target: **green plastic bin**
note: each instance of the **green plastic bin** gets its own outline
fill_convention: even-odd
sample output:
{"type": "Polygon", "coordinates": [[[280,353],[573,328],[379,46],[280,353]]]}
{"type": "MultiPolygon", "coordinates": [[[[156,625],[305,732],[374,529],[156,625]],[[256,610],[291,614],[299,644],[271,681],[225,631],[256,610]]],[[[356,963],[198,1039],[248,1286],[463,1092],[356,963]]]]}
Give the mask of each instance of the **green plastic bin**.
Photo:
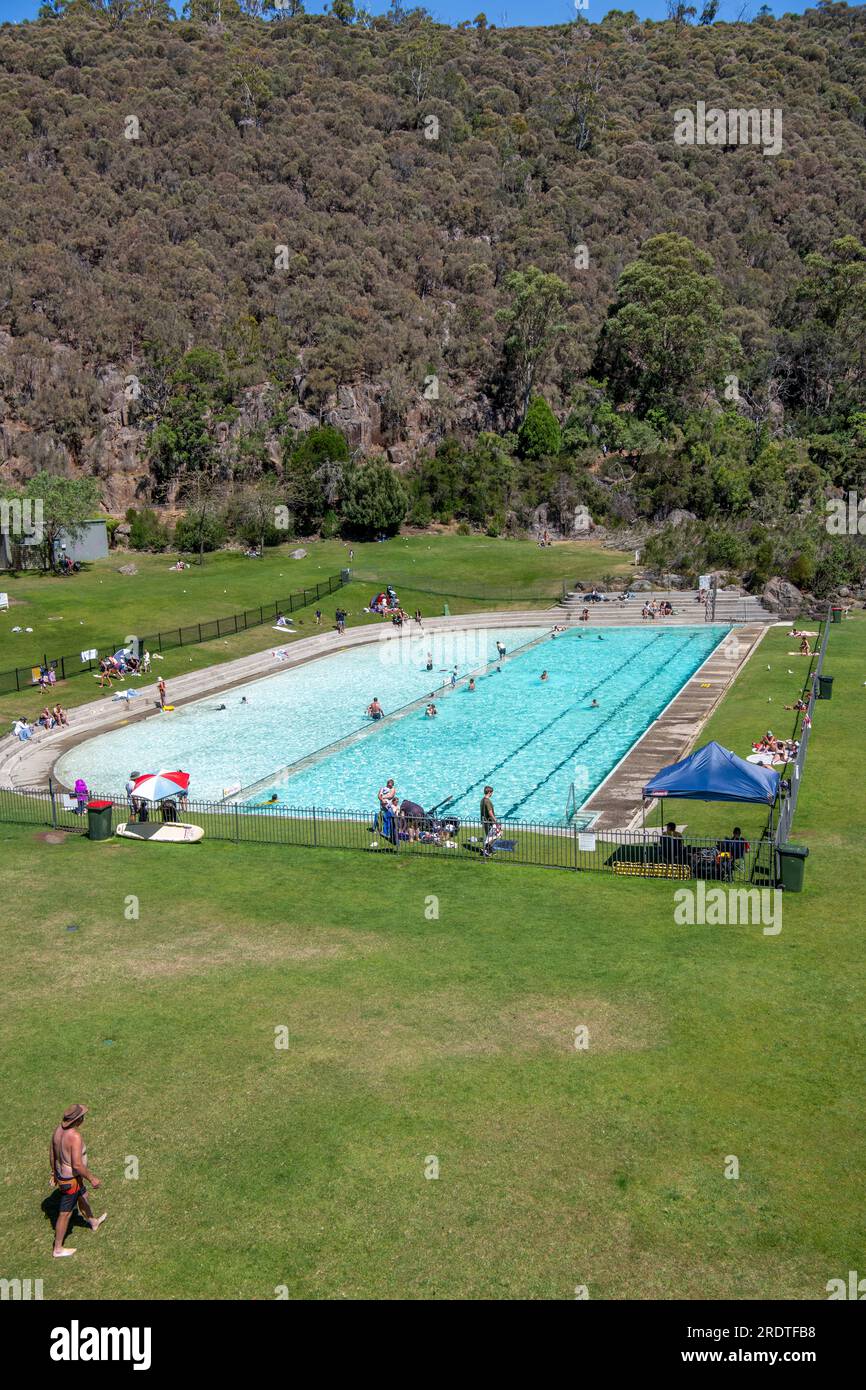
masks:
{"type": "Polygon", "coordinates": [[[822,675],[818,677],[818,683],[817,698],[820,699],[830,700],[832,698],[833,676],[822,675]]]}
{"type": "Polygon", "coordinates": [[[808,847],[788,843],[779,847],[779,851],[781,883],[783,889],[790,892],[799,892],[803,891],[805,865],[805,861],[809,853],[808,847]]]}
{"type": "Polygon", "coordinates": [[[109,800],[91,800],[86,803],[88,818],[88,838],[95,841],[108,840],[112,835],[112,818],[113,802],[109,800]]]}
{"type": "Polygon", "coordinates": [[[842,621],[843,613],[843,609],[840,607],[833,607],[831,610],[831,618],[833,623],[839,623],[842,621]]]}

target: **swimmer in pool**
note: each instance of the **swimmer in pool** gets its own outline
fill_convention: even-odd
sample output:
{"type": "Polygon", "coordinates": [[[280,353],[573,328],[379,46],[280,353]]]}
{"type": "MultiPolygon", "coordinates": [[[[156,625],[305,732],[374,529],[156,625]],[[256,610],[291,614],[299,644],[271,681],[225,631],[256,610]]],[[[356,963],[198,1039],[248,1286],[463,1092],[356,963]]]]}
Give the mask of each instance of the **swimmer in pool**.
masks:
{"type": "Polygon", "coordinates": [[[429,703],[425,712],[425,717],[429,718],[433,718],[437,717],[438,712],[434,703],[429,703]]]}
{"type": "Polygon", "coordinates": [[[596,709],[600,708],[599,703],[597,699],[593,699],[590,708],[592,709],[596,709]]]}
{"type": "Polygon", "coordinates": [[[476,686],[474,677],[471,677],[469,681],[468,688],[469,692],[473,692],[476,690],[476,686]]]}
{"type": "Polygon", "coordinates": [[[245,696],[241,698],[240,703],[242,705],[247,705],[248,703],[248,698],[245,696]]]}
{"type": "Polygon", "coordinates": [[[383,716],[384,712],[379,702],[377,697],[374,697],[371,703],[367,708],[366,712],[368,716],[375,720],[380,720],[383,716]]]}
{"type": "Polygon", "coordinates": [[[540,680],[545,683],[549,678],[547,670],[545,670],[541,673],[540,680]]]}

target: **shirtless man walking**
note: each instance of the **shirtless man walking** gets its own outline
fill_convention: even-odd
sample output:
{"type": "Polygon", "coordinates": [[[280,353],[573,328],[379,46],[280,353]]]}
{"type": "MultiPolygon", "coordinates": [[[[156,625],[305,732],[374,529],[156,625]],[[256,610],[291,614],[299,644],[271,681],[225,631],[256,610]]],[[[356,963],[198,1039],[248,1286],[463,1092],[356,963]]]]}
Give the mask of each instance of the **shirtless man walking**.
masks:
{"type": "Polygon", "coordinates": [[[94,1232],[106,1220],[107,1212],[95,1218],[86,1196],[85,1179],[90,1182],[95,1191],[102,1183],[87,1167],[87,1156],[80,1132],[80,1128],[88,1108],[77,1103],[68,1109],[53,1132],[50,1145],[51,1185],[57,1187],[60,1193],[60,1208],[56,1223],[53,1253],[54,1258],[71,1257],[77,1252],[75,1248],[63,1249],[63,1243],[75,1206],[94,1232]]]}

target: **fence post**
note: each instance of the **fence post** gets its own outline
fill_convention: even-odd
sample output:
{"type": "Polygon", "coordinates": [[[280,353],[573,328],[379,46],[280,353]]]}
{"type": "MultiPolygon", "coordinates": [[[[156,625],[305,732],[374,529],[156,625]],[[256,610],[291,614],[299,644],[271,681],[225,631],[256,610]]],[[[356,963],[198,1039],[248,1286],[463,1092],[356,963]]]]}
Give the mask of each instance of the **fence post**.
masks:
{"type": "Polygon", "coordinates": [[[239,843],[239,816],[238,805],[236,802],[233,807],[234,815],[234,837],[235,843],[239,843]]]}
{"type": "Polygon", "coordinates": [[[53,780],[50,776],[48,781],[51,806],[52,828],[57,830],[57,817],[55,791],[53,780]]]}
{"type": "Polygon", "coordinates": [[[318,843],[317,834],[317,825],[316,808],[312,807],[312,814],[313,840],[313,846],[317,847],[318,843]]]}

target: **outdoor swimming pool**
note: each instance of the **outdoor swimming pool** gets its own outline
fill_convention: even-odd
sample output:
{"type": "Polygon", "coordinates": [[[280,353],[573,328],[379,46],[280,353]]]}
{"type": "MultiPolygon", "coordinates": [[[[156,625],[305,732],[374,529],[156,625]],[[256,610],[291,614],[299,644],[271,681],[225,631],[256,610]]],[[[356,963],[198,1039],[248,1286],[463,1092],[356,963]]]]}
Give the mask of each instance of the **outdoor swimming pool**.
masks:
{"type": "Polygon", "coordinates": [[[568,631],[552,639],[547,628],[449,632],[351,648],[88,741],[63,756],[56,773],[67,784],[82,775],[93,791],[119,793],[129,773],[179,767],[191,773],[190,795],[193,800],[219,800],[233,784],[248,789],[242,803],[257,807],[275,795],[277,805],[363,811],[374,806],[377,789],[393,775],[400,795],[429,808],[451,798],[448,809],[459,815],[476,815],[483,785],[491,782],[499,816],[553,823],[562,821],[570,787],[575,786],[577,806],[588,797],[729,631],[723,626],[653,627],[568,631]],[[345,746],[329,747],[370,724],[363,711],[377,695],[387,715],[441,687],[455,663],[462,678],[495,660],[498,637],[513,656],[476,677],[477,689],[470,694],[464,678],[454,690],[436,694],[438,718],[425,719],[423,706],[372,726],[369,735],[345,746]],[[433,673],[425,671],[427,650],[433,651],[433,673]]]}

